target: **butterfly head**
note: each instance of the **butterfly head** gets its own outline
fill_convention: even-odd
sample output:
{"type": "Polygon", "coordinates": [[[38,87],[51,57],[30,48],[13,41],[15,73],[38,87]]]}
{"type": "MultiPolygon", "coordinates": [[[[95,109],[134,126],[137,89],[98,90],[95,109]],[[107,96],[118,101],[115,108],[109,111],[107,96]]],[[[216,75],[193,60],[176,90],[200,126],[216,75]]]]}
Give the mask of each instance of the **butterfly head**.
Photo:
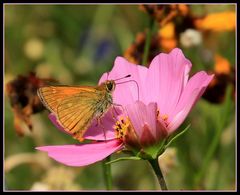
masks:
{"type": "Polygon", "coordinates": [[[120,84],[122,83],[118,83],[114,82],[125,78],[131,77],[130,76],[132,75],[128,75],[114,80],[107,80],[104,82],[104,86],[105,86],[107,92],[113,92],[115,90],[116,84],[120,84]]]}
{"type": "Polygon", "coordinates": [[[115,87],[116,85],[114,80],[107,80],[105,86],[106,86],[106,90],[109,92],[113,92],[115,89],[115,87]]]}

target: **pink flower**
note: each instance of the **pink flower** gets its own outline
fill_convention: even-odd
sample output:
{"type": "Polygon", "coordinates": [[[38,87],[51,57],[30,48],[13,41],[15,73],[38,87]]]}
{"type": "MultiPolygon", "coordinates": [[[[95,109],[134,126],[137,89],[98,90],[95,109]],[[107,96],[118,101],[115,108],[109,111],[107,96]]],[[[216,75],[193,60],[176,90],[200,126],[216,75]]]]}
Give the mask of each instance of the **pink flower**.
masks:
{"type": "MultiPolygon", "coordinates": [[[[142,66],[133,64],[121,57],[117,57],[113,68],[109,74],[108,79],[113,80],[131,74],[131,77],[125,80],[134,80],[135,82],[126,82],[117,84],[116,88],[113,94],[114,103],[122,105],[124,109],[120,107],[114,107],[117,109],[116,120],[112,116],[111,111],[105,114],[102,120],[105,130],[106,137],[104,137],[103,130],[96,125],[96,121],[94,121],[89,129],[84,135],[85,139],[96,140],[92,143],[75,145],[49,146],[38,147],[37,150],[46,151],[50,157],[64,164],[71,166],[84,166],[101,160],[115,152],[124,149],[132,150],[135,155],[140,151],[144,150],[149,156],[148,147],[157,146],[177,129],[181,125],[196,102],[201,96],[212,79],[214,75],[209,75],[203,71],[198,72],[189,79],[189,74],[192,65],[190,61],[185,57],[180,49],[175,48],[168,54],[162,53],[156,56],[152,61],[149,68],[142,66]]],[[[54,114],[50,114],[50,118],[55,125],[59,125],[54,114]]],[[[107,78],[107,73],[102,75],[99,83],[104,82],[107,78]]]]}

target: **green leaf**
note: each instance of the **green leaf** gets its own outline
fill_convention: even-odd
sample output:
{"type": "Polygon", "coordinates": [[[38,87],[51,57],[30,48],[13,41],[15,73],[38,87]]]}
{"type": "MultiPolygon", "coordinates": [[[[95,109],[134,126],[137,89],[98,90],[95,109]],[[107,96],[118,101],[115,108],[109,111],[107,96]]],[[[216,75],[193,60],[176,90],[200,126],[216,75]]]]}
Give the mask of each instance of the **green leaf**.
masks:
{"type": "Polygon", "coordinates": [[[164,150],[176,139],[182,135],[189,129],[190,125],[190,123],[186,128],[175,135],[171,138],[170,136],[169,140],[170,139],[166,145],[164,146],[164,150]]]}
{"type": "Polygon", "coordinates": [[[128,160],[141,160],[141,158],[139,157],[134,156],[130,157],[122,157],[108,162],[105,164],[111,164],[119,161],[128,160]]]}

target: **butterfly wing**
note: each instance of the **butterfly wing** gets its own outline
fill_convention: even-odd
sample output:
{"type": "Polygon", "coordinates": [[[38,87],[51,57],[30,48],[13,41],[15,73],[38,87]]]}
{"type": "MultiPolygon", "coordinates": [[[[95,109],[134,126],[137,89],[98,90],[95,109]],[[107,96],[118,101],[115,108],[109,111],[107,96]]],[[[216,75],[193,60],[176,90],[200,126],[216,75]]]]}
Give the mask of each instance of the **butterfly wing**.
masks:
{"type": "Polygon", "coordinates": [[[77,137],[82,137],[82,136],[87,129],[92,119],[96,117],[98,111],[97,107],[97,103],[96,98],[93,97],[97,94],[93,92],[80,92],[80,93],[67,98],[62,101],[59,105],[57,109],[57,113],[58,119],[61,124],[65,129],[71,133],[72,133],[77,137]]]}
{"type": "Polygon", "coordinates": [[[65,99],[70,96],[75,95],[86,89],[87,88],[82,87],[78,87],[60,86],[45,86],[47,87],[43,87],[39,88],[37,92],[40,99],[47,109],[48,109],[52,112],[56,114],[58,105],[65,99]]]}
{"type": "Polygon", "coordinates": [[[91,120],[98,115],[99,107],[99,102],[104,102],[104,91],[101,91],[94,87],[70,87],[54,86],[49,87],[43,87],[39,89],[38,93],[41,99],[44,104],[51,112],[55,113],[59,122],[64,128],[68,132],[72,133],[75,137],[80,139],[87,129],[90,124],[91,120]]]}

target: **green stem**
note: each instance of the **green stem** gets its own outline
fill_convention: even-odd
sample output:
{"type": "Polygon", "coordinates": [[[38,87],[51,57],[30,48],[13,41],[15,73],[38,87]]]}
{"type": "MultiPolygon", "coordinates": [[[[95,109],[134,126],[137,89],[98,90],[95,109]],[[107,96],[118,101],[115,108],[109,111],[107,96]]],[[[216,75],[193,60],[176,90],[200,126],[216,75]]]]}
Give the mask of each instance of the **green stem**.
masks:
{"type": "Polygon", "coordinates": [[[154,27],[154,21],[151,17],[149,24],[149,28],[147,30],[146,41],[145,43],[143,56],[142,65],[147,65],[147,61],[149,53],[151,42],[151,38],[154,27]]]}
{"type": "Polygon", "coordinates": [[[106,157],[104,161],[102,162],[103,168],[103,172],[106,188],[107,190],[111,190],[112,188],[112,181],[111,168],[111,164],[105,164],[111,161],[111,156],[107,156],[109,157],[106,157]]]}
{"type": "Polygon", "coordinates": [[[156,175],[160,186],[162,190],[168,190],[167,187],[166,183],[164,179],[163,175],[158,162],[158,159],[151,159],[153,160],[148,160],[152,167],[156,175]]]}

